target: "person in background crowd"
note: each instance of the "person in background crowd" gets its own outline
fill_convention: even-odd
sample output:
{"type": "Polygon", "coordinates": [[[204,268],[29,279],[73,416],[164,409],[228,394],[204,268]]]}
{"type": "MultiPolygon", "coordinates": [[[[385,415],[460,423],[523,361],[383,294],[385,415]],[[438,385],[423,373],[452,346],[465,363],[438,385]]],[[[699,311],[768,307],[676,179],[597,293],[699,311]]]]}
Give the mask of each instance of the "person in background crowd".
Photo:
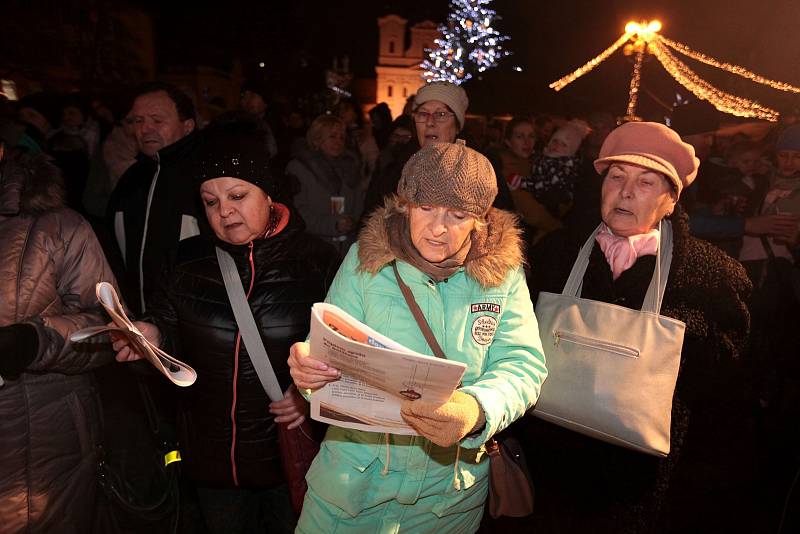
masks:
{"type": "MultiPolygon", "coordinates": [[[[769,176],[757,173],[762,151],[761,146],[749,141],[741,141],[730,144],[727,148],[724,159],[713,158],[707,165],[714,171],[706,173],[705,178],[712,182],[703,191],[703,196],[696,201],[693,210],[693,216],[701,219],[714,217],[724,220],[743,220],[759,215],[761,205],[769,183],[769,176]]],[[[707,240],[717,245],[735,258],[739,258],[744,235],[720,236],[708,235],[707,240]]]]}
{"type": "MultiPolygon", "coordinates": [[[[307,335],[310,306],[323,298],[338,265],[332,248],[304,232],[301,220],[284,205],[273,200],[282,184],[269,173],[262,132],[251,123],[211,125],[204,133],[201,158],[191,180],[193,193],[202,198],[207,220],[200,235],[180,242],[176,263],[164,270],[159,291],[153,294],[146,319],[135,324],[154,343],[191,365],[198,373],[196,384],[178,391],[182,474],[187,484],[183,502],[182,531],[241,534],[254,532],[291,533],[295,523],[281,464],[276,425],[296,426],[303,422],[308,406],[290,383],[286,361],[290,345],[307,335]],[[271,364],[286,396],[282,401],[269,402],[241,336],[220,271],[215,246],[232,255],[271,364]]],[[[120,362],[140,359],[123,338],[114,342],[120,362]]]]}
{"type": "Polygon", "coordinates": [[[267,104],[270,92],[267,84],[264,80],[258,79],[249,79],[243,84],[240,91],[241,95],[240,102],[240,106],[241,110],[250,115],[261,123],[261,127],[266,133],[265,148],[270,159],[275,158],[278,154],[278,148],[276,140],[272,130],[267,120],[267,104]]]}
{"type": "MultiPolygon", "coordinates": [[[[714,195],[709,197],[707,204],[699,204],[695,206],[694,213],[701,216],[744,217],[750,209],[750,201],[751,191],[746,184],[742,182],[739,172],[732,172],[726,175],[718,177],[714,195]]],[[[733,258],[738,258],[742,244],[742,237],[735,238],[707,240],[717,246],[733,258]]]]}
{"type": "Polygon", "coordinates": [[[522,177],[530,175],[531,159],[535,142],[535,128],[530,119],[515,117],[506,126],[504,141],[504,146],[500,153],[504,177],[509,184],[518,184],[522,177]]]}
{"type": "MultiPolygon", "coordinates": [[[[415,132],[413,119],[410,116],[402,115],[392,122],[391,129],[386,145],[380,152],[375,171],[375,175],[380,175],[384,170],[395,162],[398,157],[402,157],[401,153],[406,149],[407,145],[413,141],[415,137],[415,132]]],[[[372,199],[365,199],[365,206],[368,202],[372,199]]]]}
{"type": "Polygon", "coordinates": [[[526,241],[535,242],[549,232],[561,227],[561,222],[555,217],[528,191],[521,188],[522,183],[530,178],[533,152],[536,139],[534,123],[528,118],[514,118],[506,125],[505,148],[500,153],[502,171],[509,188],[515,209],[526,226],[529,234],[526,241]]]}
{"type": "Polygon", "coordinates": [[[584,154],[588,160],[592,161],[597,158],[601,147],[606,138],[617,126],[616,120],[613,114],[607,111],[596,111],[589,114],[587,118],[587,122],[590,129],[589,133],[584,144],[584,154]]]}
{"type": "MultiPolygon", "coordinates": [[[[677,203],[682,191],[694,181],[699,165],[692,146],[681,141],[677,133],[660,123],[632,122],[620,126],[607,137],[594,166],[603,177],[600,205],[594,224],[602,223],[582,281],[581,297],[640,310],[654,271],[662,221],[671,225],[673,237],[672,259],[660,314],[686,323],[680,367],[672,406],[671,445],[667,458],[658,458],[591,438],[531,417],[528,438],[528,458],[547,458],[531,471],[537,493],[533,529],[541,534],[585,532],[624,533],[751,531],[746,525],[755,518],[748,513],[757,489],[752,483],[752,443],[747,438],[747,378],[737,362],[750,328],[746,300],[752,287],[741,264],[710,245],[689,235],[686,218],[677,203]]],[[[579,251],[588,236],[566,230],[550,234],[533,252],[531,290],[535,296],[541,291],[561,292],[579,251]]]]}
{"type": "Polygon", "coordinates": [[[532,169],[527,179],[522,181],[521,188],[532,193],[536,200],[546,207],[552,216],[562,220],[572,206],[574,189],[581,170],[582,157],[578,152],[582,142],[589,132],[589,126],[582,120],[574,119],[559,127],[552,136],[541,154],[535,153],[533,157],[532,169]]]}
{"type": "Polygon", "coordinates": [[[85,327],[101,325],[107,321],[95,295],[95,284],[100,281],[117,284],[89,224],[79,214],[65,207],[65,193],[60,172],[45,155],[16,150],[0,129],[0,240],[3,244],[0,278],[0,451],[0,530],[9,534],[30,532],[91,533],[95,504],[99,435],[99,404],[90,371],[112,360],[111,353],[100,344],[86,343],[79,349],[68,340],[71,334],[85,327]]]}
{"type": "Polygon", "coordinates": [[[385,102],[381,102],[369,110],[369,117],[373,134],[378,146],[381,151],[385,148],[389,141],[389,138],[393,130],[392,125],[392,118],[390,108],[385,102]]]}
{"type": "Polygon", "coordinates": [[[116,121],[115,115],[110,106],[106,104],[102,98],[93,98],[90,102],[90,108],[92,117],[97,121],[99,130],[99,137],[100,141],[104,140],[111,131],[116,121]]]}
{"type": "MultiPolygon", "coordinates": [[[[718,176],[726,172],[710,159],[717,129],[719,125],[719,113],[709,104],[702,102],[695,102],[677,107],[673,113],[672,120],[673,127],[681,136],[684,141],[692,145],[701,163],[696,182],[681,199],[682,206],[689,215],[690,232],[694,236],[711,241],[739,239],[749,236],[759,240],[763,237],[772,237],[785,235],[793,230],[797,220],[791,216],[783,214],[755,214],[750,216],[718,215],[696,210],[697,205],[706,202],[709,196],[713,196],[714,185],[718,176]]],[[[755,199],[753,206],[760,205],[760,199],[755,199]]]]}
{"type": "MultiPolygon", "coordinates": [[[[365,121],[361,107],[355,99],[349,98],[340,100],[335,109],[335,115],[342,119],[346,127],[346,148],[359,157],[362,175],[366,182],[374,171],[380,150],[373,134],[371,125],[365,121]]],[[[365,191],[368,184],[364,182],[363,188],[365,191]]]]}
{"type": "Polygon", "coordinates": [[[172,85],[160,82],[151,82],[141,87],[135,97],[130,115],[139,152],[136,162],[121,177],[109,200],[108,214],[125,267],[124,290],[126,303],[137,313],[145,312],[148,293],[152,291],[164,261],[173,259],[179,241],[198,233],[196,199],[188,187],[199,144],[199,135],[196,131],[195,109],[188,96],[172,85]]]}
{"type": "Polygon", "coordinates": [[[295,178],[300,188],[294,199],[295,206],[302,217],[309,233],[335,245],[342,256],[355,238],[356,223],[361,213],[363,202],[360,169],[356,155],[345,149],[346,130],[344,120],[332,115],[321,115],[312,122],[307,134],[307,148],[299,152],[286,168],[286,174],[295,178]]]}
{"type": "Polygon", "coordinates": [[[547,145],[553,134],[562,120],[550,114],[540,114],[535,119],[535,128],[537,139],[535,146],[536,152],[541,152],[547,145]]]}
{"type": "Polygon", "coordinates": [[[111,183],[113,189],[127,169],[133,165],[136,161],[136,156],[139,150],[135,133],[135,122],[133,117],[129,113],[116,124],[103,144],[103,155],[104,161],[109,171],[109,176],[111,183]]]}
{"type": "MultiPolygon", "coordinates": [[[[419,148],[438,142],[453,143],[464,125],[469,100],[465,90],[457,85],[442,81],[429,83],[420,88],[414,98],[412,117],[415,123],[416,143],[409,143],[403,153],[399,154],[394,164],[387,167],[384,172],[373,177],[366,194],[367,201],[364,206],[364,217],[368,216],[374,209],[382,204],[385,197],[391,195],[396,189],[404,165],[419,148]]],[[[498,194],[494,201],[494,206],[501,209],[514,209],[507,185],[500,172],[498,179],[498,194]]]]}
{"type": "Polygon", "coordinates": [[[761,214],[783,217],[793,222],[784,233],[768,237],[745,236],[739,256],[754,284],[754,293],[749,305],[753,316],[753,334],[749,358],[758,392],[760,421],[759,441],[763,448],[761,452],[765,476],[761,482],[765,490],[766,501],[776,516],[780,513],[774,503],[783,501],[800,466],[800,432],[797,425],[800,403],[800,360],[797,356],[797,326],[800,322],[800,250],[798,246],[798,235],[800,231],[800,125],[793,125],[783,131],[775,144],[776,164],[775,173],[759,205],[761,214]]]}
{"type": "Polygon", "coordinates": [[[62,101],[61,110],[61,119],[59,127],[51,132],[48,144],[48,151],[53,157],[63,174],[68,197],[68,205],[77,211],[84,212],[83,198],[90,170],[90,163],[99,145],[100,139],[100,133],[99,124],[89,114],[89,107],[79,95],[71,95],[62,101]]]}
{"type": "MultiPolygon", "coordinates": [[[[400,278],[408,285],[447,358],[467,364],[462,383],[445,405],[435,405],[425,400],[403,401],[401,416],[420,436],[379,434],[331,426],[307,476],[308,487],[297,533],[426,532],[475,533],[481,521],[488,489],[489,460],[483,449],[487,440],[519,418],[534,404],[547,373],[536,323],[522,269],[521,239],[512,214],[492,207],[497,181],[488,159],[463,145],[439,142],[426,145],[407,162],[396,192],[371,217],[338,272],[326,299],[372,328],[415,351],[428,355],[436,353],[426,342],[398,285],[400,278]],[[486,336],[474,336],[474,320],[489,319],[496,327],[486,336]],[[470,312],[470,302],[496,303],[498,309],[480,314],[470,312]]],[[[288,363],[297,388],[317,389],[339,377],[338,371],[315,359],[306,342],[293,345],[288,363]]]]}
{"type": "Polygon", "coordinates": [[[60,114],[56,100],[53,96],[45,93],[34,93],[21,98],[18,103],[18,117],[21,122],[26,125],[26,134],[35,141],[40,150],[45,150],[49,139],[55,126],[59,123],[60,114]]]}
{"type": "Polygon", "coordinates": [[[488,153],[497,153],[501,151],[506,147],[503,125],[497,121],[494,121],[486,126],[481,147],[481,152],[485,154],[488,153]]]}

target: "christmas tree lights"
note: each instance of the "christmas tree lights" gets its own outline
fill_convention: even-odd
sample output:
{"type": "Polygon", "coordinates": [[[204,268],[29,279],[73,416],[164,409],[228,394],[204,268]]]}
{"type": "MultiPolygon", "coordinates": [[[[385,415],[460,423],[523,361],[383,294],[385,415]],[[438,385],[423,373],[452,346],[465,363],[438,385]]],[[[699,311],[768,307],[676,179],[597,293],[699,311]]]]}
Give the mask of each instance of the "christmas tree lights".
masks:
{"type": "Polygon", "coordinates": [[[626,42],[624,49],[626,55],[635,55],[634,68],[629,91],[629,101],[626,120],[639,120],[635,113],[641,79],[641,67],[646,54],[652,54],[675,80],[689,90],[700,99],[707,101],[720,111],[738,116],[776,121],[779,115],[776,111],[751,100],[728,93],[711,85],[675,56],[675,51],[695,60],[781,91],[800,93],[800,89],[787,83],[772,80],[754,73],[740,66],[727,63],[693,50],[686,45],[671,40],[660,35],[661,23],[655,20],[648,23],[629,22],[625,28],[625,33],[609,47],[581,67],[549,85],[557,92],[573,81],[587,73],[606,59],[626,42]]]}
{"type": "Polygon", "coordinates": [[[428,51],[428,56],[421,65],[423,72],[422,76],[427,81],[447,81],[458,85],[470,79],[475,75],[497,65],[499,59],[510,54],[501,44],[510,38],[501,34],[493,27],[493,23],[499,19],[495,11],[486,7],[493,0],[451,0],[447,24],[439,26],[442,37],[435,40],[436,48],[428,51]]]}

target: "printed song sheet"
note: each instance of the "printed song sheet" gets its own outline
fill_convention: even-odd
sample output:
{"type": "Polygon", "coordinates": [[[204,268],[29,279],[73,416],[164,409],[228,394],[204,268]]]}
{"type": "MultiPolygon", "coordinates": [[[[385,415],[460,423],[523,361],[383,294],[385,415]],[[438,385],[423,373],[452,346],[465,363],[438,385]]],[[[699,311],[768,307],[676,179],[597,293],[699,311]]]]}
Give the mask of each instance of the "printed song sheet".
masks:
{"type": "Polygon", "coordinates": [[[114,332],[127,336],[134,350],[145,357],[152,365],[171,381],[177,385],[184,387],[192,385],[196,380],[197,376],[195,371],[190,366],[168,354],[148,341],[129,319],[124,310],[113,286],[106,282],[101,282],[96,285],[96,293],[98,300],[108,313],[116,327],[100,326],[83,329],[72,334],[69,339],[74,342],[79,342],[94,336],[114,332]]]}
{"type": "Polygon", "coordinates": [[[411,435],[417,434],[400,416],[401,401],[423,399],[433,402],[445,403],[458,386],[466,368],[465,364],[417,353],[376,332],[334,305],[317,302],[312,309],[310,344],[311,355],[341,371],[342,378],[314,392],[311,397],[311,414],[314,419],[337,426],[375,432],[411,435]]]}

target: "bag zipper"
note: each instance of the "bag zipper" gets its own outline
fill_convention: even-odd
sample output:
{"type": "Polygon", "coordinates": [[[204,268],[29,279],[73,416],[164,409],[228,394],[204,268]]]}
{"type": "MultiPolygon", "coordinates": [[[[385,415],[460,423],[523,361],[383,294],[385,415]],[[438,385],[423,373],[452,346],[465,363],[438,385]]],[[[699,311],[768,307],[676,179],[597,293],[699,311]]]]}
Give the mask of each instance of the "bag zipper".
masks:
{"type": "Polygon", "coordinates": [[[559,330],[555,330],[553,334],[556,347],[562,340],[567,341],[577,345],[595,349],[599,349],[608,352],[631,358],[638,358],[640,354],[639,350],[625,346],[605,341],[598,340],[573,333],[559,330]]]}

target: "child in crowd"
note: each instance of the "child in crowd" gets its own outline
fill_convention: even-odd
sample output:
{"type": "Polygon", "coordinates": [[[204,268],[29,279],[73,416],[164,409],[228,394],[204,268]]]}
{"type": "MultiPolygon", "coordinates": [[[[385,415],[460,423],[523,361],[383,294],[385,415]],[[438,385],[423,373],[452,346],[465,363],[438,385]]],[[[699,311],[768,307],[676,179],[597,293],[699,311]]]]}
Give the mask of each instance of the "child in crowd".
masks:
{"type": "Polygon", "coordinates": [[[553,216],[560,218],[566,214],[572,203],[574,187],[580,173],[581,157],[578,153],[578,149],[590,130],[588,124],[581,120],[574,119],[566,123],[555,131],[541,154],[534,154],[533,159],[531,176],[521,184],[523,189],[530,191],[539,202],[544,205],[553,216]]]}

